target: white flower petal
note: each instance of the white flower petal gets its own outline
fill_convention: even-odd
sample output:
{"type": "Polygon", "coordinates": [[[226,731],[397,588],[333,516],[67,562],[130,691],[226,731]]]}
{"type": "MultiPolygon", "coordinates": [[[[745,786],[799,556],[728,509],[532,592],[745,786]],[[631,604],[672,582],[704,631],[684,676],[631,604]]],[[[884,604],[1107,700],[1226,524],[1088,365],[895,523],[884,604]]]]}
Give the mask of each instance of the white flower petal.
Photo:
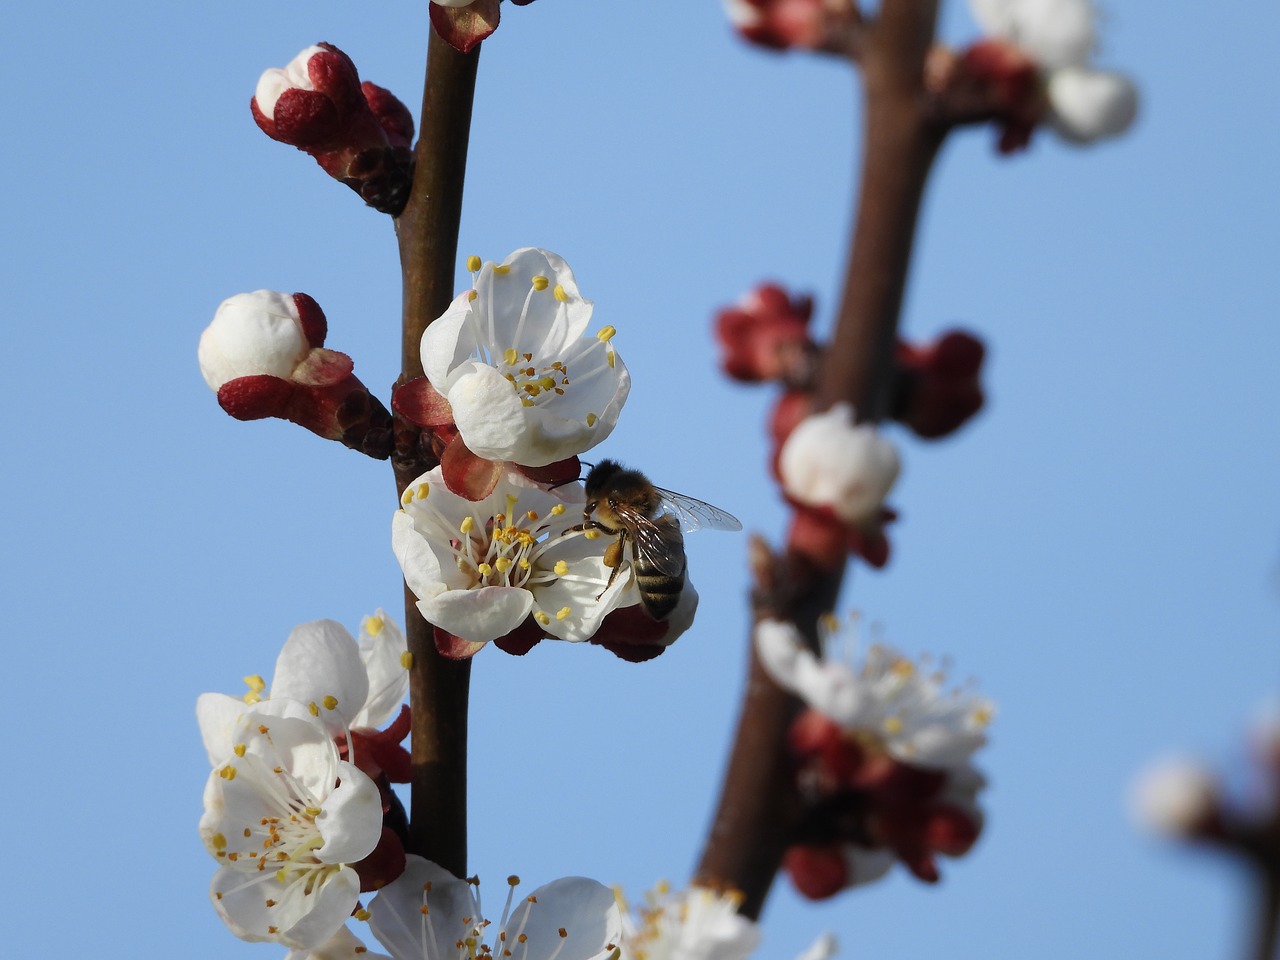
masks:
{"type": "Polygon", "coordinates": [[[1134,122],[1138,107],[1137,89],[1129,78],[1117,73],[1094,70],[1082,67],[1069,67],[1052,72],[1048,81],[1048,95],[1051,111],[1049,120],[1056,132],[1070,142],[1084,144],[1123,133],[1134,122]]]}
{"type": "Polygon", "coordinates": [[[533,598],[529,591],[513,587],[487,586],[472,590],[449,590],[431,598],[418,601],[418,608],[429,622],[462,639],[479,643],[488,642],[505,635],[520,625],[532,610],[533,598]]]}
{"type": "Polygon", "coordinates": [[[271,871],[247,873],[224,866],[215,875],[209,891],[215,908],[228,927],[238,938],[255,942],[270,941],[301,949],[316,947],[328,941],[348,919],[358,900],[360,881],[354,870],[347,868],[335,870],[314,884],[310,892],[305,892],[305,880],[283,884],[278,882],[271,871]]]}
{"type": "MultiPolygon", "coordinates": [[[[838,942],[834,934],[830,932],[822,933],[796,960],[828,960],[835,955],[838,950],[838,942]]],[[[892,862],[892,854],[890,854],[890,862],[892,862]]]]}
{"type": "Polygon", "coordinates": [[[310,949],[295,949],[286,954],[285,960],[393,960],[389,956],[368,951],[362,941],[352,933],[347,926],[343,926],[329,939],[317,947],[310,949]]]}
{"type": "Polygon", "coordinates": [[[1221,789],[1215,776],[1199,760],[1183,757],[1171,757],[1156,763],[1143,772],[1130,790],[1130,806],[1136,820],[1151,830],[1171,836],[1187,836],[1215,815],[1221,801],[1221,789]]]}
{"type": "Polygon", "coordinates": [[[456,941],[469,937],[474,925],[481,921],[471,886],[437,865],[416,855],[407,855],[405,872],[380,890],[369,906],[371,931],[396,960],[443,960],[457,956],[456,941]],[[429,910],[430,923],[423,920],[424,893],[429,910]]]}
{"type": "Polygon", "coordinates": [[[523,960],[587,960],[611,955],[621,939],[622,929],[621,915],[614,892],[596,881],[578,876],[557,880],[536,889],[515,908],[504,929],[523,932],[527,937],[523,960]],[[567,933],[563,939],[559,934],[560,928],[567,933]]]}
{"type": "Polygon", "coordinates": [[[318,858],[325,863],[356,863],[371,854],[382,835],[383,817],[381,793],[374,781],[351,763],[343,761],[338,764],[339,783],[325,798],[321,813],[316,819],[316,825],[325,842],[316,852],[318,858]]]}
{"type": "Polygon", "coordinates": [[[218,766],[231,756],[234,731],[241,716],[247,708],[247,704],[241,699],[218,693],[204,693],[197,700],[196,713],[202,739],[211,765],[218,766]]]}
{"type": "Polygon", "coordinates": [[[363,706],[368,696],[368,678],[354,639],[344,626],[332,620],[320,620],[298,625],[289,635],[278,657],[270,689],[271,697],[283,697],[318,706],[320,717],[334,736],[345,734],[352,720],[363,706]]]}
{"type": "Polygon", "coordinates": [[[374,615],[363,620],[358,648],[368,679],[369,692],[364,706],[350,722],[353,729],[379,729],[395,718],[408,692],[409,672],[406,666],[407,643],[405,634],[395,622],[380,609],[374,615]]]}

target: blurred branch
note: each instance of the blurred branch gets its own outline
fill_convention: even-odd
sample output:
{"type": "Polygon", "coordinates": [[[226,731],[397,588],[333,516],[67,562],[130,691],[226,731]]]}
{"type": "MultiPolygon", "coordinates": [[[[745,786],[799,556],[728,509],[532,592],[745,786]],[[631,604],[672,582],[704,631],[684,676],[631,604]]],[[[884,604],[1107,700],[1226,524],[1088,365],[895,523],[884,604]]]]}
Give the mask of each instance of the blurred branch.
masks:
{"type": "MultiPolygon", "coordinates": [[[[465,169],[479,48],[463,56],[430,30],[419,139],[416,147],[414,180],[410,198],[396,224],[403,278],[401,383],[423,374],[419,345],[425,326],[442,314],[452,300],[465,169]]],[[[413,722],[411,737],[413,768],[409,852],[426,857],[459,876],[466,876],[466,750],[470,660],[447,660],[437,653],[431,626],[419,615],[413,594],[405,587],[405,619],[412,664],[410,694],[413,722]]],[[[434,462],[418,441],[418,429],[397,414],[395,468],[398,494],[434,462]]]]}
{"type": "MultiPolygon", "coordinates": [[[[865,116],[863,154],[854,233],[836,331],[820,367],[816,398],[819,411],[843,400],[853,404],[860,420],[878,420],[888,415],[898,321],[909,268],[918,213],[930,170],[947,128],[931,118],[925,84],[925,60],[933,40],[938,0],[883,0],[878,20],[865,24],[859,51],[864,81],[865,116]]],[[[798,820],[799,808],[792,782],[785,738],[798,705],[763,673],[752,646],[748,683],[722,792],[694,879],[696,884],[742,892],[741,913],[758,918],[798,820]]],[[[844,570],[816,571],[791,549],[785,557],[768,557],[769,572],[762,576],[757,547],[755,619],[768,615],[793,622],[817,650],[817,618],[834,608],[844,570]]]]}

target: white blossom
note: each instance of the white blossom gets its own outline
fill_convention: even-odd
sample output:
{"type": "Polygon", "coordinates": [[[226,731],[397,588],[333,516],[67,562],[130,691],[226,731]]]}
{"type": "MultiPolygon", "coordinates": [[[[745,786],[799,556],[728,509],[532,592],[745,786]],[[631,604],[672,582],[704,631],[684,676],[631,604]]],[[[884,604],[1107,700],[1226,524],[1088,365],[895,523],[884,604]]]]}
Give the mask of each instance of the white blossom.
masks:
{"type": "Polygon", "coordinates": [[[1136,820],[1154,831],[1173,836],[1188,836],[1214,817],[1220,803],[1220,790],[1216,777],[1199,761],[1181,757],[1164,759],[1146,769],[1133,784],[1130,795],[1130,806],[1136,820]]]}
{"type": "Polygon", "coordinates": [[[342,625],[329,619],[302,623],[291,632],[276,661],[272,682],[269,687],[258,674],[245,677],[249,689],[242,698],[216,693],[204,693],[197,700],[197,717],[210,763],[215,766],[226,760],[231,751],[233,732],[242,714],[252,705],[275,697],[300,701],[322,720],[333,737],[345,736],[349,730],[373,731],[394,719],[409,689],[407,642],[401,628],[380,610],[363,620],[358,643],[342,625]]]}
{"type": "Polygon", "coordinates": [[[896,759],[917,765],[959,771],[969,769],[969,757],[986,742],[986,729],[995,712],[993,702],[966,688],[944,691],[945,675],[940,671],[928,670],[888,647],[874,644],[867,652],[861,667],[828,657],[818,658],[808,648],[792,623],[762,619],[755,627],[755,644],[761,662],[774,681],[843,728],[870,738],[896,759]]]}
{"type": "Polygon", "coordinates": [[[611,609],[640,601],[629,569],[606,588],[613,570],[603,563],[607,541],[595,531],[580,531],[583,493],[577,483],[546,491],[514,471],[503,477],[488,498],[473,502],[448,491],[439,466],[408,485],[392,524],[392,547],[425,619],[456,637],[477,644],[505,636],[532,615],[545,632],[561,640],[588,640],[611,609]]]}
{"type": "Polygon", "coordinates": [[[615,328],[606,326],[593,336],[584,335],[592,314],[592,302],[582,297],[569,267],[558,255],[536,248],[521,248],[498,264],[472,257],[468,264],[475,273],[472,289],[460,295],[440,318],[428,326],[421,342],[422,363],[430,383],[449,400],[458,430],[468,448],[482,458],[541,467],[576,455],[598,444],[611,433],[630,388],[630,375],[610,342],[615,328]]]}
{"type": "Polygon", "coordinates": [[[741,897],[698,887],[672,893],[664,885],[649,893],[634,919],[627,917],[623,946],[624,960],[744,960],[760,945],[761,933],[758,924],[738,913],[741,897]]]}
{"type": "Polygon", "coordinates": [[[1035,62],[1042,74],[1049,106],[1048,124],[1065,139],[1077,143],[1087,143],[1125,131],[1136,117],[1138,98],[1135,84],[1122,74],[1095,69],[1091,64],[1097,44],[1097,12],[1091,0],[969,0],[974,17],[987,34],[1017,46],[1035,62]]]}
{"type": "Polygon", "coordinates": [[[298,308],[292,295],[266,290],[238,294],[223,301],[210,324],[202,333],[198,349],[198,358],[202,374],[210,388],[217,391],[228,381],[245,376],[265,374],[287,379],[312,350],[302,325],[298,308]]]}
{"type": "Polygon", "coordinates": [[[234,726],[232,755],[211,772],[205,791],[200,833],[206,849],[220,862],[209,891],[216,910],[233,933],[245,940],[278,942],[297,949],[312,949],[328,941],[346,921],[359,899],[360,879],[351,865],[372,853],[383,831],[382,802],[377,785],[351,763],[341,760],[330,730],[303,705],[293,700],[275,699],[246,709],[234,726]]]}
{"type": "MultiPolygon", "coordinates": [[[[741,896],[696,886],[674,893],[664,883],[646,894],[645,903],[633,917],[624,913],[623,960],[744,960],[758,948],[761,938],[760,925],[738,912],[741,896]]],[[[828,960],[836,951],[836,939],[830,933],[821,935],[797,960],[828,960]]]]}
{"type": "Polygon", "coordinates": [[[847,403],[838,403],[825,412],[807,417],[788,436],[780,451],[779,470],[786,493],[796,501],[812,506],[828,506],[846,523],[857,524],[875,519],[898,475],[900,467],[896,447],[870,424],[855,424],[852,409],[847,403]]]}
{"type": "Polygon", "coordinates": [[[511,908],[517,877],[508,878],[508,897],[495,931],[481,906],[478,881],[460,880],[431,861],[410,854],[403,875],[381,889],[369,907],[369,928],[396,960],[617,960],[621,931],[621,915],[612,891],[595,881],[584,878],[564,878],[538,888],[511,908]]]}

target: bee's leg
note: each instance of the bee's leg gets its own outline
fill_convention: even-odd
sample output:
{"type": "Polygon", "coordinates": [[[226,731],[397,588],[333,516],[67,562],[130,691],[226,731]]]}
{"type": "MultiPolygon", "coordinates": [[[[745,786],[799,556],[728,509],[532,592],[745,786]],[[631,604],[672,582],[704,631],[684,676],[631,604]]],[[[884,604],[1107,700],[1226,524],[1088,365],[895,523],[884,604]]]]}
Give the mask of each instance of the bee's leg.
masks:
{"type": "Polygon", "coordinates": [[[603,557],[603,561],[606,566],[611,568],[611,574],[604,588],[596,598],[597,602],[613,583],[621,569],[623,558],[623,548],[626,535],[625,531],[619,534],[617,539],[606,548],[603,557]]]}

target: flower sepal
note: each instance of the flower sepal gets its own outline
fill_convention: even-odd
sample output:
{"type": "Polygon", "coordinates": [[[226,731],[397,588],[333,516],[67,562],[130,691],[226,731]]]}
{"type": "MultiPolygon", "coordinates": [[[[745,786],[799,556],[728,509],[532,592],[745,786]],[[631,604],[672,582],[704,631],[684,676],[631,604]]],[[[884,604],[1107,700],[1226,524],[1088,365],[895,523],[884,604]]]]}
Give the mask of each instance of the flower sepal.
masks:
{"type": "Polygon", "coordinates": [[[500,0],[477,0],[464,4],[451,3],[443,4],[437,0],[430,3],[429,12],[431,24],[440,37],[461,53],[466,54],[495,31],[500,19],[500,0]]]}

